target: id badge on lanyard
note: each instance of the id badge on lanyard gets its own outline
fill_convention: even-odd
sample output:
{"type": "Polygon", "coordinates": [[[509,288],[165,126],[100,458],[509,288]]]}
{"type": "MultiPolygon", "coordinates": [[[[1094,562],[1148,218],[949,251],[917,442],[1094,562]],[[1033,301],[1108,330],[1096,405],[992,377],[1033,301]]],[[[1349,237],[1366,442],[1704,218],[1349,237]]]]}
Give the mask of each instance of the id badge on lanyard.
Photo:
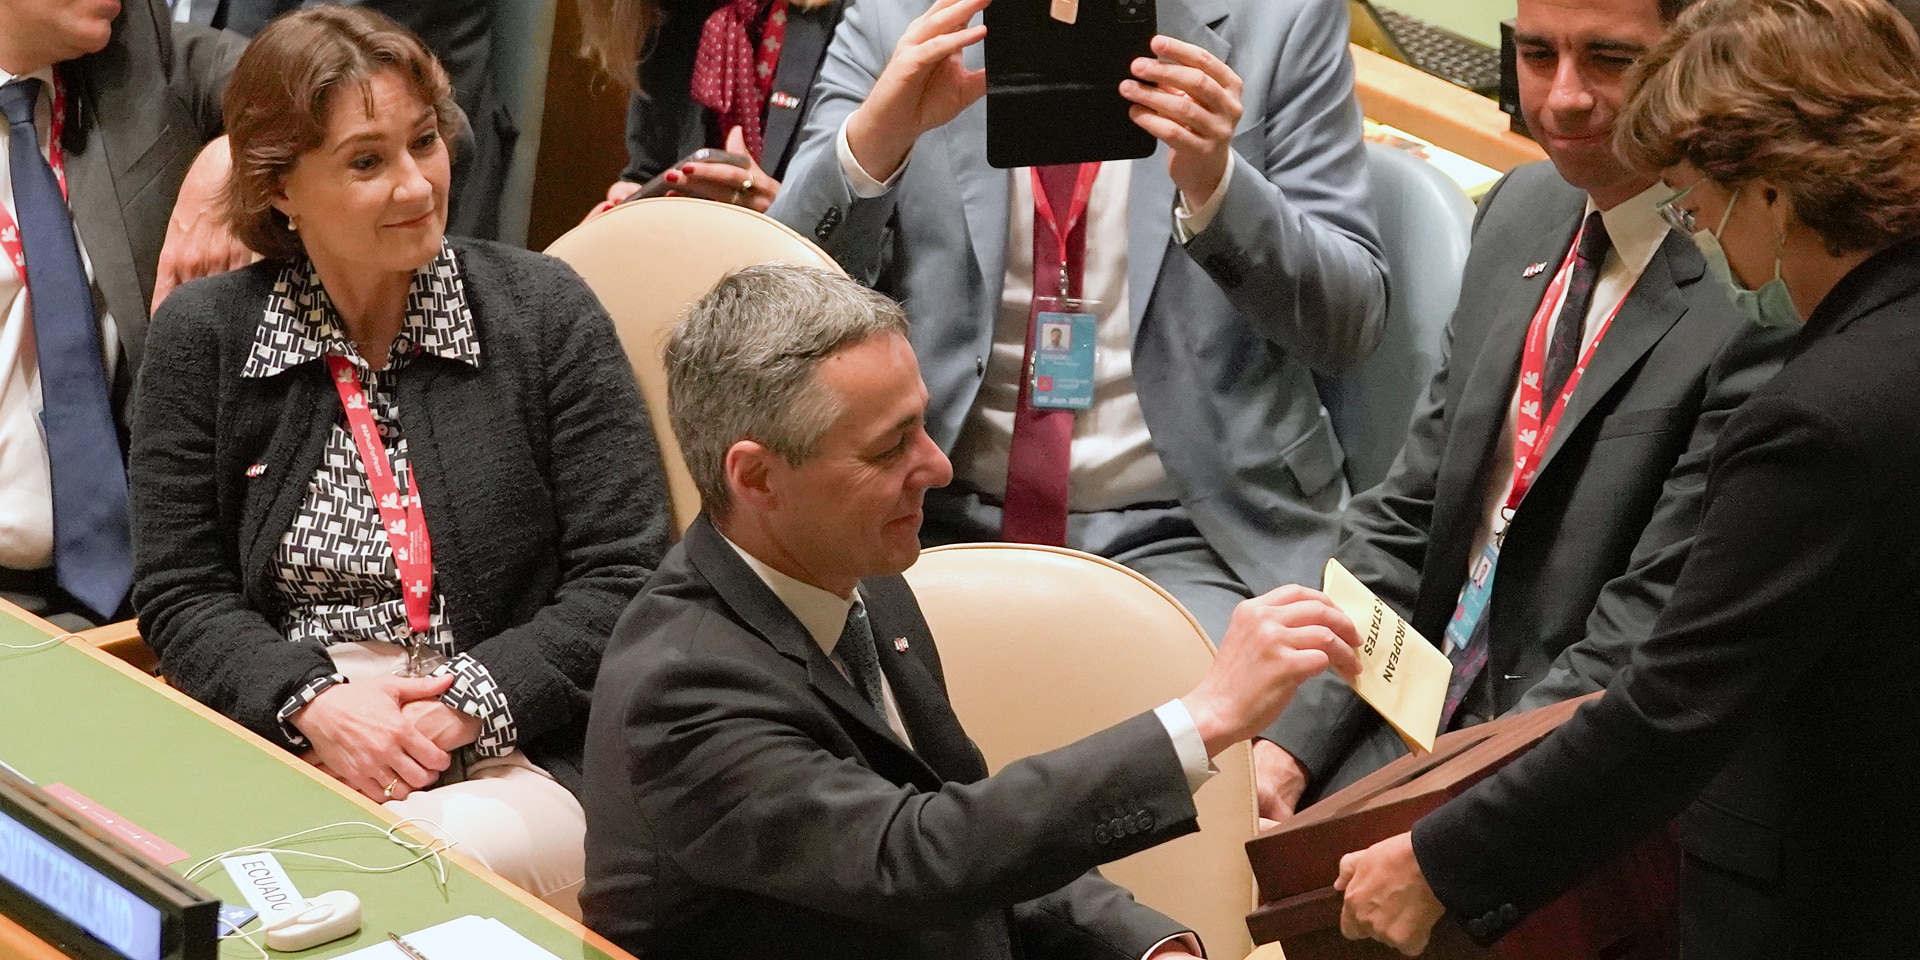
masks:
{"type": "MultiPolygon", "coordinates": [[[[1034,296],[1029,329],[1027,384],[1032,407],[1051,410],[1085,410],[1093,407],[1100,302],[1065,295],[1071,291],[1067,238],[1085,216],[1092,185],[1098,173],[1099,164],[1087,164],[1078,179],[1064,223],[1053,209],[1036,171],[1031,172],[1035,202],[1035,231],[1048,230],[1056,239],[1055,248],[1060,251],[1057,288],[1063,295],[1055,297],[1034,296]]],[[[1052,265],[1034,264],[1037,289],[1040,273],[1052,265]]]]}
{"type": "Polygon", "coordinates": [[[1095,384],[1095,359],[1098,331],[1097,303],[1077,299],[1035,298],[1035,313],[1032,325],[1035,341],[1031,347],[1030,394],[1032,406],[1043,409],[1087,410],[1092,407],[1095,384]]]}

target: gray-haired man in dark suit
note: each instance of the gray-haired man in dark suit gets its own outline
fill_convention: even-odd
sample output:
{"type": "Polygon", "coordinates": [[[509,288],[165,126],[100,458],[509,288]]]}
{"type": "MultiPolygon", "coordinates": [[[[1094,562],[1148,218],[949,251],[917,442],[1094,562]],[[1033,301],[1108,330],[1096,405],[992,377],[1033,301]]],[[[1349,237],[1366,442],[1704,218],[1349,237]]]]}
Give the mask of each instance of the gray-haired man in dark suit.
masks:
{"type": "Polygon", "coordinates": [[[676,330],[667,346],[670,412],[705,508],[616,627],[595,687],[586,754],[587,878],[581,897],[586,923],[638,955],[681,958],[1099,958],[1198,957],[1193,935],[1098,876],[1093,867],[1197,829],[1191,794],[1209,776],[1209,757],[1256,732],[1279,711],[1297,684],[1329,663],[1350,676],[1356,668],[1354,626],[1318,592],[1291,586],[1239,605],[1210,674],[1191,693],[1078,742],[1010,764],[992,777],[948,704],[937,647],[901,573],[918,557],[922,494],[948,481],[952,470],[924,426],[927,396],[898,306],[848,279],[823,271],[773,266],[746,269],[723,281],[676,330]]]}

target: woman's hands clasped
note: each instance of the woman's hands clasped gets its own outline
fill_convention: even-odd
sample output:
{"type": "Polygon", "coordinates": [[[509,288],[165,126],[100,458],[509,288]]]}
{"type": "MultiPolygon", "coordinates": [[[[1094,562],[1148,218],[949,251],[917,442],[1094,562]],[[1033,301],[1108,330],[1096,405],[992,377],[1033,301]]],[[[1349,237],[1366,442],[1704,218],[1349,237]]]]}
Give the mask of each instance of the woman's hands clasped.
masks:
{"type": "Polygon", "coordinates": [[[451,763],[450,750],[460,745],[447,731],[446,718],[428,707],[458,713],[435,699],[452,687],[452,675],[418,678],[383,675],[331,686],[293,716],[291,721],[314,747],[308,759],[374,802],[402,799],[414,790],[430,787],[451,763]],[[416,719],[434,719],[434,724],[416,723],[416,719]]]}

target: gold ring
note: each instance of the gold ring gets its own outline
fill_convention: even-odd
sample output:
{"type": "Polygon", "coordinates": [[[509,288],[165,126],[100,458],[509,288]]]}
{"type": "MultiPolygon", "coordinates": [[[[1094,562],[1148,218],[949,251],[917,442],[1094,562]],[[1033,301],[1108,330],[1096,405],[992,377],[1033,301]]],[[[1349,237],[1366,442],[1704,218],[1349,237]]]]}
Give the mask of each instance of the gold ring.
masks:
{"type": "Polygon", "coordinates": [[[399,783],[399,778],[396,777],[383,787],[383,795],[388,799],[392,799],[394,787],[399,783]]]}
{"type": "Polygon", "coordinates": [[[755,180],[750,172],[746,177],[741,186],[739,191],[741,194],[750,195],[754,192],[755,186],[755,180]]]}

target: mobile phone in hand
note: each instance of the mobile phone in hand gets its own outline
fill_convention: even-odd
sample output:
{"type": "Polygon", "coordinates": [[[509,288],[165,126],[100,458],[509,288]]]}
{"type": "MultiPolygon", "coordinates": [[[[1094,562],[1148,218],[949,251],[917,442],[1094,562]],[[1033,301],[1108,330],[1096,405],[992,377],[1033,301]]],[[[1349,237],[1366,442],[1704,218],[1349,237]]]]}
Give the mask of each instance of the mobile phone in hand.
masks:
{"type": "Polygon", "coordinates": [[[723,163],[746,170],[751,168],[752,161],[749,157],[716,148],[704,148],[697,150],[646,182],[640,189],[628,197],[627,201],[663,196],[673,188],[666,179],[666,173],[689,163],[723,163]]]}

